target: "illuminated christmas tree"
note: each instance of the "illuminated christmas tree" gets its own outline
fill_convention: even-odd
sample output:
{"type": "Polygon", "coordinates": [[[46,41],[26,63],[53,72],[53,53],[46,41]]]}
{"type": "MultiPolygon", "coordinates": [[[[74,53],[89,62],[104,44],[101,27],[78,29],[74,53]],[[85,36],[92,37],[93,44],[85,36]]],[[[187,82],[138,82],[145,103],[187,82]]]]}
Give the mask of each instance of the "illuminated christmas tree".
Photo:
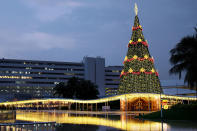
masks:
{"type": "Polygon", "coordinates": [[[142,27],[140,24],[138,16],[138,11],[136,3],[135,5],[135,9],[136,17],[135,15],[134,25],[132,28],[132,35],[128,45],[128,51],[124,61],[124,67],[121,73],[120,84],[118,90],[118,94],[133,93],[158,93],[162,92],[160,84],[160,81],[158,77],[158,73],[155,69],[154,64],[154,60],[151,56],[148,49],[148,43],[145,39],[142,31],[142,27]]]}

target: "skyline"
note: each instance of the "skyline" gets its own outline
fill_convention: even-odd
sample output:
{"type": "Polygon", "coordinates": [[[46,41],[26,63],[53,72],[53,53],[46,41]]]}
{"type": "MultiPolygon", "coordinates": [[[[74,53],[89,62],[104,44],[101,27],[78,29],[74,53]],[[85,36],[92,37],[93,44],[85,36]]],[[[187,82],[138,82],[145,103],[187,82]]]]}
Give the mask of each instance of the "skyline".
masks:
{"type": "MultiPolygon", "coordinates": [[[[87,0],[82,2],[78,0],[62,0],[58,1],[40,0],[29,1],[21,0],[16,1],[2,1],[0,5],[1,7],[0,15],[2,19],[0,22],[0,46],[1,44],[0,54],[2,58],[17,59],[45,60],[50,61],[66,61],[77,62],[81,61],[84,56],[100,56],[106,58],[106,65],[122,65],[125,56],[127,51],[127,45],[130,40],[134,18],[134,5],[135,1],[124,1],[118,0],[114,1],[110,0],[103,0],[94,2],[87,0]]],[[[164,1],[159,1],[150,0],[149,2],[145,1],[138,1],[139,17],[143,30],[145,38],[148,40],[150,53],[155,59],[155,64],[159,72],[161,80],[172,79],[178,79],[178,76],[169,76],[168,71],[171,67],[169,63],[169,50],[173,48],[184,36],[192,35],[197,22],[195,11],[196,11],[195,6],[197,2],[193,0],[189,3],[185,0],[180,1],[176,0],[172,1],[168,0],[164,1]]]]}

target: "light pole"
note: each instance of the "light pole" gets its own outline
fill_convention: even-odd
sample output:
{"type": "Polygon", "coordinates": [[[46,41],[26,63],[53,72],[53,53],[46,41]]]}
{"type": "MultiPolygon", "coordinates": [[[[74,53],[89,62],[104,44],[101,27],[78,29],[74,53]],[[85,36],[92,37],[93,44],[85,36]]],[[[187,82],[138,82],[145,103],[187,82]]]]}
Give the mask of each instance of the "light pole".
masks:
{"type": "Polygon", "coordinates": [[[161,121],[162,131],[163,131],[163,118],[162,105],[162,98],[161,97],[162,87],[160,85],[160,99],[161,111],[161,121]]]}
{"type": "Polygon", "coordinates": [[[162,89],[160,85],[160,99],[161,111],[161,120],[163,118],[162,105],[162,100],[161,95],[162,89]]]}

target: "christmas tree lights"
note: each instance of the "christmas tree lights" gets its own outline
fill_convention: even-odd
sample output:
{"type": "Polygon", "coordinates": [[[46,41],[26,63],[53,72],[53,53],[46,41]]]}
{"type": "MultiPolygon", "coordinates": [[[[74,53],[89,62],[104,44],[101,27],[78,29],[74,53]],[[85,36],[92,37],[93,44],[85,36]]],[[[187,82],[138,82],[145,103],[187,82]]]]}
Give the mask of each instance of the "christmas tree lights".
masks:
{"type": "Polygon", "coordinates": [[[148,49],[148,43],[145,39],[142,30],[143,30],[141,25],[140,24],[138,16],[138,9],[136,4],[135,6],[135,10],[136,14],[134,22],[134,26],[132,28],[132,35],[128,45],[128,51],[123,63],[124,63],[124,68],[121,73],[120,78],[120,84],[118,90],[118,94],[133,93],[158,93],[162,92],[160,82],[158,75],[159,75],[154,66],[154,60],[151,56],[148,49]]]}

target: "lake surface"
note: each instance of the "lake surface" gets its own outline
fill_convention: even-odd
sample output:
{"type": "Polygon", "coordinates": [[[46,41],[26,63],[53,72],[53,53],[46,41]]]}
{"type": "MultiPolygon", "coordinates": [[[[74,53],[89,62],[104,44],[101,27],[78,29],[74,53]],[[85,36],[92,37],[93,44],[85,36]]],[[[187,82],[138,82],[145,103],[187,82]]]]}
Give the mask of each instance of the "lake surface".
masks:
{"type": "Polygon", "coordinates": [[[136,131],[192,131],[197,131],[197,122],[187,121],[173,121],[166,123],[157,122],[145,120],[133,119],[133,115],[129,114],[121,113],[108,114],[100,112],[96,113],[87,112],[63,111],[21,111],[19,110],[15,112],[17,113],[10,114],[10,116],[6,118],[8,119],[6,120],[1,120],[0,122],[1,124],[6,123],[21,123],[21,125],[4,125],[0,126],[0,131],[9,131],[13,130],[22,131],[62,131],[66,130],[71,131],[117,131],[121,130],[136,131]]]}

